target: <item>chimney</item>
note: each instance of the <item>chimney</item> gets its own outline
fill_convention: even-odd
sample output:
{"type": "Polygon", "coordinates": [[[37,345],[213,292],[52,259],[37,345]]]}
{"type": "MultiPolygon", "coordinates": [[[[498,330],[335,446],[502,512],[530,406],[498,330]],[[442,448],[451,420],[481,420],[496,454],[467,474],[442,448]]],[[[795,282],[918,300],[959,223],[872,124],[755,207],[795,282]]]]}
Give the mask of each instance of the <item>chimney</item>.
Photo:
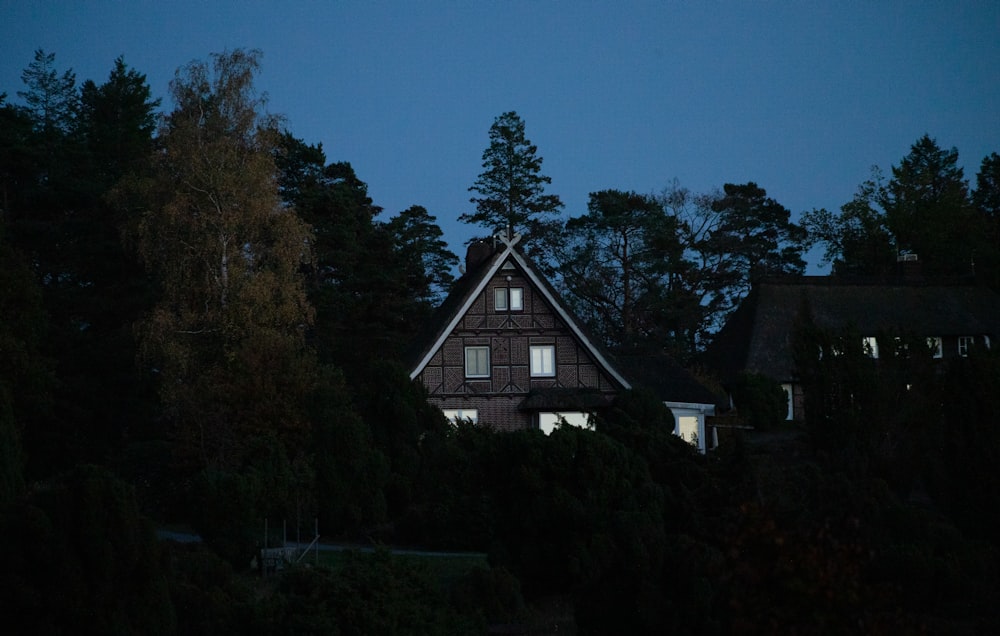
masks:
{"type": "Polygon", "coordinates": [[[481,240],[471,242],[467,249],[465,272],[471,272],[490,257],[495,249],[490,242],[481,240]]]}

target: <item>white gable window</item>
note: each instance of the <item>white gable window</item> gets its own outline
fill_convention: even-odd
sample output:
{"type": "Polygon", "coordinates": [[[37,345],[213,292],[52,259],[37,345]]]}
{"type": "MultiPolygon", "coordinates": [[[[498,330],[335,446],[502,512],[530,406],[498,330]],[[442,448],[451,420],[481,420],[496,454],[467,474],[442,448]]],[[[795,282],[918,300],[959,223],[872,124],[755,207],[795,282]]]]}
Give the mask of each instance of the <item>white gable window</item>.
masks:
{"type": "Polygon", "coordinates": [[[554,349],[554,345],[535,345],[530,347],[530,375],[533,377],[555,377],[554,349]]]}
{"type": "Polygon", "coordinates": [[[495,300],[495,309],[498,311],[519,311],[523,310],[523,288],[517,287],[511,288],[495,288],[494,292],[495,300]]]}
{"type": "Polygon", "coordinates": [[[540,412],[538,415],[539,427],[545,435],[550,435],[559,425],[578,427],[593,431],[595,427],[592,419],[588,413],[582,412],[540,412]]]}
{"type": "Polygon", "coordinates": [[[862,343],[864,354],[870,358],[877,359],[879,356],[877,339],[874,337],[864,337],[862,343]]]}
{"type": "Polygon", "coordinates": [[[970,336],[963,336],[958,338],[958,354],[963,357],[967,356],[974,343],[974,337],[970,336]]]}
{"type": "Polygon", "coordinates": [[[523,288],[518,287],[514,287],[509,289],[510,295],[510,310],[515,311],[523,311],[523,288]]]}
{"type": "Polygon", "coordinates": [[[453,423],[457,424],[463,421],[469,421],[474,424],[478,423],[478,413],[477,409],[442,409],[444,416],[453,423]]]}
{"type": "Polygon", "coordinates": [[[943,352],[942,341],[941,337],[928,337],[927,340],[928,347],[932,353],[934,358],[943,358],[943,352]]]}
{"type": "Polygon", "coordinates": [[[490,351],[488,346],[469,346],[465,348],[465,376],[468,378],[490,378],[490,351]]]}

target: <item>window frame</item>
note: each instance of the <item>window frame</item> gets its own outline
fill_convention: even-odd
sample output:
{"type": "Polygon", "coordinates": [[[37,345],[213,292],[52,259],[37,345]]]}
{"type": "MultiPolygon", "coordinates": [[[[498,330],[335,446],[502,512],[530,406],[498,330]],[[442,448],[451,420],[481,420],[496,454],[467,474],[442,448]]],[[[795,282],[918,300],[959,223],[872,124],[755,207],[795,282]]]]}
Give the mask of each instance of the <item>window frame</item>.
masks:
{"type": "Polygon", "coordinates": [[[509,311],[523,311],[524,307],[524,287],[510,287],[508,295],[509,301],[509,311]]]}
{"type": "Polygon", "coordinates": [[[878,340],[876,336],[866,336],[862,338],[862,352],[868,357],[872,359],[879,359],[879,353],[878,340]]]}
{"type": "MultiPolygon", "coordinates": [[[[489,345],[470,345],[464,347],[464,370],[466,379],[489,379],[491,376],[491,354],[489,345]],[[471,373],[470,358],[470,354],[485,352],[485,374],[475,373],[471,373]]],[[[476,364],[476,371],[480,370],[479,365],[480,360],[477,357],[476,364]]]]}
{"type": "Polygon", "coordinates": [[[509,299],[508,288],[504,287],[498,287],[494,289],[494,307],[496,311],[508,311],[510,306],[509,299]]]}
{"type": "Polygon", "coordinates": [[[529,345],[529,375],[533,378],[550,378],[556,376],[555,345],[552,344],[529,345]],[[536,369],[536,351],[542,356],[538,359],[541,367],[536,369]],[[545,370],[547,361],[549,369],[545,370]],[[544,352],[548,352],[547,357],[544,352]]]}
{"type": "Polygon", "coordinates": [[[975,336],[959,336],[957,342],[957,347],[958,355],[962,357],[967,357],[969,353],[969,350],[975,346],[975,336]]]}

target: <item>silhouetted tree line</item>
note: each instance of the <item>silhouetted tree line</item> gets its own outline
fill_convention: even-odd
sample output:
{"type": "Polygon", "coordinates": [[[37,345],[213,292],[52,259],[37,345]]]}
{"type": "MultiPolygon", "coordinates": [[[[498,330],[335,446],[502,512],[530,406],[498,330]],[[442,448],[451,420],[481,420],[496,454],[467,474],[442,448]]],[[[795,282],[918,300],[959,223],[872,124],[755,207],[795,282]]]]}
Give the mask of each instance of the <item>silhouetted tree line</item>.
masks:
{"type": "MultiPolygon", "coordinates": [[[[0,99],[0,529],[4,555],[0,605],[31,633],[219,633],[466,634],[525,619],[525,607],[554,596],[570,600],[578,633],[983,633],[1000,629],[997,603],[1000,484],[996,475],[1000,358],[982,350],[943,368],[908,334],[883,334],[901,347],[877,365],[848,346],[855,334],[821,332],[804,319],[795,340],[809,402],[802,436],[774,422],[784,414],[768,386],[746,385],[759,399],[759,426],[790,434],[781,444],[763,445],[735,436],[707,458],[674,436],[672,414],[648,394],[625,393],[590,432],[573,428],[500,434],[481,427],[448,424],[399,364],[403,349],[449,288],[457,259],[448,250],[434,216],[417,204],[386,219],[348,162],[329,162],[322,147],[297,138],[264,109],[252,86],[261,54],[240,50],[182,67],[169,87],[174,109],[161,114],[143,75],[118,59],[101,85],[56,70],[54,55],[39,51],[24,73],[20,104],[0,99]],[[341,569],[296,569],[268,583],[247,574],[265,519],[317,519],[325,537],[488,552],[490,565],[444,587],[427,572],[386,552],[352,555],[341,569]],[[156,540],[152,522],[190,524],[204,540],[195,546],[156,540]]],[[[512,227],[583,320],[609,345],[647,343],[691,360],[759,276],[804,271],[804,247],[822,241],[837,273],[884,274],[901,250],[919,251],[931,272],[964,275],[974,254],[975,276],[997,285],[997,155],[985,159],[974,190],[965,185],[956,155],[923,136],[886,183],[874,179],[837,215],[817,210],[795,225],[788,211],[754,183],[725,185],[719,193],[695,195],[674,184],[658,196],[608,190],[592,193],[587,212],[564,223],[520,117],[509,111],[494,122],[468,220],[487,231],[512,227]]]]}

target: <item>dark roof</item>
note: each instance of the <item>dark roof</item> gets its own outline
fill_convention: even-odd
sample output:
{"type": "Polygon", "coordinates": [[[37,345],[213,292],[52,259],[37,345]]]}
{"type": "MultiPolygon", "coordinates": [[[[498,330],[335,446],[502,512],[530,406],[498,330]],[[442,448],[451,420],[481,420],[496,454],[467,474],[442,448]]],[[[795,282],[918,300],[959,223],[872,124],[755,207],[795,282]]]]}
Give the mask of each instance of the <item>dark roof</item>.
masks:
{"type": "Polygon", "coordinates": [[[407,369],[412,371],[435,345],[449,324],[451,319],[467,302],[476,291],[477,286],[503,252],[503,249],[492,249],[491,253],[465,272],[454,283],[450,292],[443,302],[438,306],[414,337],[404,355],[404,362],[407,369]]]}
{"type": "Polygon", "coordinates": [[[709,389],[672,357],[660,351],[641,348],[615,349],[615,360],[634,386],[644,388],[652,392],[660,401],[671,402],[714,405],[720,407],[724,405],[724,400],[709,389]]]}
{"type": "Polygon", "coordinates": [[[986,288],[970,284],[957,284],[928,281],[891,283],[856,281],[845,282],[835,277],[799,277],[765,280],[755,286],[719,333],[706,355],[706,363],[719,372],[725,381],[741,370],[762,373],[779,380],[793,379],[792,341],[796,318],[804,306],[809,307],[815,325],[824,329],[851,328],[865,336],[890,331],[906,332],[922,336],[988,335],[994,338],[1000,335],[1000,296],[986,288]]]}

